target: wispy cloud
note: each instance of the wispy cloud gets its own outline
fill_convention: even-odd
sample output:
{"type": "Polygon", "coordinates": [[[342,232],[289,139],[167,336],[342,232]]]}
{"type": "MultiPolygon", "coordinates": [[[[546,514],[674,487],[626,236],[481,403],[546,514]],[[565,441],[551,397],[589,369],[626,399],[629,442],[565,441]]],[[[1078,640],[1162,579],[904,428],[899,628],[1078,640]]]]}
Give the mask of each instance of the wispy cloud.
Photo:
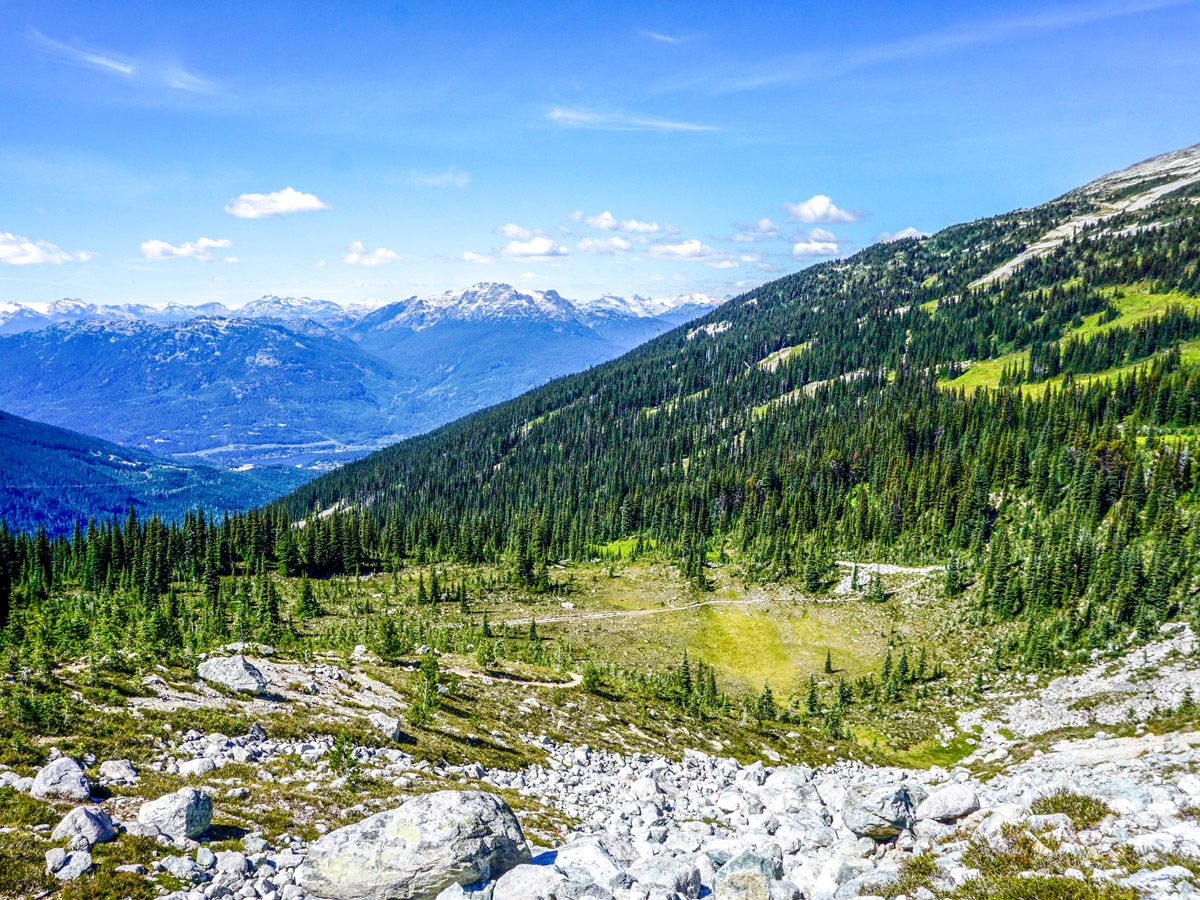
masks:
{"type": "Polygon", "coordinates": [[[629,251],[633,245],[629,240],[618,235],[600,238],[586,237],[578,242],[577,247],[581,252],[597,254],[611,254],[629,251]]]}
{"type": "Polygon", "coordinates": [[[602,111],[576,107],[554,107],[545,114],[547,122],[566,128],[615,131],[707,132],[712,132],[720,130],[717,126],[645,116],[618,111],[602,111]]]}
{"type": "MultiPolygon", "coordinates": [[[[207,263],[213,259],[213,249],[227,249],[233,246],[229,239],[214,239],[206,237],[201,237],[195,241],[173,246],[165,241],[153,239],[142,242],[140,246],[142,256],[148,259],[161,260],[184,258],[190,258],[207,263]]],[[[226,257],[226,262],[236,262],[236,257],[226,257]]]]}
{"type": "Polygon", "coordinates": [[[443,171],[432,173],[414,170],[409,173],[408,184],[419,187],[444,188],[464,188],[471,182],[469,173],[452,168],[443,171]]]}
{"type": "Polygon", "coordinates": [[[80,44],[67,43],[50,37],[32,27],[27,33],[27,38],[47,56],[60,62],[92,69],[127,81],[162,86],[189,93],[210,94],[218,92],[221,88],[216,82],[190,71],[176,62],[135,58],[116,52],[80,44]]]}
{"type": "Polygon", "coordinates": [[[461,253],[461,259],[466,262],[477,264],[489,264],[495,261],[491,255],[482,254],[468,250],[461,253]]]}
{"type": "Polygon", "coordinates": [[[651,30],[642,30],[637,33],[642,37],[661,43],[674,45],[682,43],[690,39],[685,36],[678,36],[651,30]]]}
{"type": "Polygon", "coordinates": [[[755,223],[751,225],[738,225],[732,241],[739,243],[749,243],[758,241],[775,239],[780,237],[780,226],[768,217],[762,217],[755,223]]]}
{"type": "Polygon", "coordinates": [[[289,186],[279,191],[268,193],[248,193],[240,195],[223,207],[226,212],[238,218],[253,219],[281,216],[301,212],[327,210],[329,206],[313,194],[300,192],[289,186]]]}
{"type": "Polygon", "coordinates": [[[740,261],[731,255],[705,244],[697,239],[685,239],[675,242],[665,242],[652,245],[648,249],[648,253],[655,258],[667,260],[684,260],[701,262],[710,268],[721,269],[730,269],[739,267],[740,261]]]}
{"type": "Polygon", "coordinates": [[[1196,0],[1110,0],[1107,2],[1044,7],[1027,14],[964,22],[895,40],[842,51],[812,51],[761,61],[716,72],[710,70],[678,81],[672,87],[710,87],[720,93],[732,93],[792,83],[814,82],[842,76],[872,66],[938,55],[1035,35],[1064,30],[1093,23],[1192,3],[1196,0]]]}
{"type": "Polygon", "coordinates": [[[0,264],[14,265],[59,264],[71,262],[84,262],[93,258],[95,254],[89,251],[69,252],[48,241],[36,240],[9,232],[0,232],[0,264]]]}

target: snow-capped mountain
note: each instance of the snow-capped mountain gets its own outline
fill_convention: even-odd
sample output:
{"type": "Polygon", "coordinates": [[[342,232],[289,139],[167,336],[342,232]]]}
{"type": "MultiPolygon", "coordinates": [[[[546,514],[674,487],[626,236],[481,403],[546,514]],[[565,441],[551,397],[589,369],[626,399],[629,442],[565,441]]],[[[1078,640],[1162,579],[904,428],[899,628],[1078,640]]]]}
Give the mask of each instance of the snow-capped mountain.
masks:
{"type": "Polygon", "coordinates": [[[327,322],[348,317],[348,312],[344,307],[331,301],[302,297],[298,298],[266,295],[226,314],[240,318],[266,319],[284,321],[310,320],[316,322],[327,322]]]}
{"type": "Polygon", "coordinates": [[[280,463],[324,466],[343,462],[404,436],[418,433],[561,376],[598,364],[709,310],[720,301],[698,294],[659,298],[606,296],[586,303],[568,300],[555,291],[521,291],[506,283],[480,283],[465,289],[403,300],[377,308],[347,307],[325,300],[267,295],[241,307],[126,304],[106,307],[68,298],[39,306],[0,305],[0,409],[133,447],[225,464],[280,463]]]}
{"type": "Polygon", "coordinates": [[[707,312],[721,303],[720,299],[704,294],[693,293],[652,298],[637,295],[627,298],[609,294],[576,305],[585,322],[593,331],[623,350],[628,350],[707,312]]]}
{"type": "Polygon", "coordinates": [[[607,294],[595,299],[576,303],[577,308],[585,314],[592,315],[604,313],[626,314],[639,318],[653,318],[671,314],[680,309],[695,308],[707,311],[724,302],[720,299],[703,293],[687,293],[656,298],[645,297],[637,294],[627,298],[611,294],[607,294]]]}
{"type": "Polygon", "coordinates": [[[381,307],[362,317],[353,330],[359,333],[375,330],[405,329],[419,331],[450,321],[543,321],[584,325],[581,316],[575,305],[552,290],[523,293],[510,285],[499,283],[479,283],[469,288],[425,297],[413,297],[381,307]]]}

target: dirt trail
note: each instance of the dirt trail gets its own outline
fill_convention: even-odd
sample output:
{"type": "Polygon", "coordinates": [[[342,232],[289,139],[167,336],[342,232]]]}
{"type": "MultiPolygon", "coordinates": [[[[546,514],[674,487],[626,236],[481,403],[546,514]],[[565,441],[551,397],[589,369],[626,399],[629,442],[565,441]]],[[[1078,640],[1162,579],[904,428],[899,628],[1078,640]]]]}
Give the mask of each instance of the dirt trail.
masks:
{"type": "Polygon", "coordinates": [[[666,614],[681,612],[706,606],[723,605],[732,605],[743,606],[765,603],[770,598],[758,597],[744,600],[716,599],[695,602],[679,606],[672,606],[657,608],[629,610],[614,610],[537,618],[528,618],[505,620],[501,624],[512,626],[528,625],[533,621],[544,624],[666,614]]]}

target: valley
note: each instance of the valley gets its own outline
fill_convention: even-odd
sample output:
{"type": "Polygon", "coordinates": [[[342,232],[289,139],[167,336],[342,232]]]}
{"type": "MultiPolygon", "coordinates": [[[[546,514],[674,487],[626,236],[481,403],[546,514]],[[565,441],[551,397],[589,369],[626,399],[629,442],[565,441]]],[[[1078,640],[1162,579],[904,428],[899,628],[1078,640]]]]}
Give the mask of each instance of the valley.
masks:
{"type": "MultiPolygon", "coordinates": [[[[275,500],[228,516],[99,518],[72,538],[0,528],[0,855],[0,893],[174,900],[344,898],[540,900],[832,900],[846,898],[1135,900],[1190,897],[1200,870],[1197,613],[1200,608],[1200,371],[1195,146],[1101,179],[1045,204],[866,249],[754,288],[614,359],[554,380],[328,471],[275,500]]],[[[324,326],[197,318],[176,350],[187,359],[234,340],[240,362],[267,353],[289,380],[347,398],[312,406],[313,426],[355,421],[359,385],[405,371],[381,359],[441,340],[492,348],[477,319],[539,312],[536,340],[585,335],[563,298],[480,285],[471,292],[383,308],[332,336],[324,326]],[[310,350],[343,367],[309,368],[310,350]]],[[[28,342],[65,327],[97,357],[112,328],[139,342],[159,324],[84,322],[25,333],[28,342]]],[[[271,420],[272,375],[241,404],[252,432],[271,420]]],[[[482,402],[487,364],[431,390],[482,402]]],[[[217,393],[244,390],[250,367],[208,386],[217,393]]]]}
{"type": "Polygon", "coordinates": [[[217,466],[298,466],[311,473],[325,470],[408,436],[430,430],[468,412],[510,398],[560,376],[603,362],[717,305],[716,297],[604,298],[590,303],[566,301],[553,291],[523,293],[507,285],[484,283],[472,288],[366,308],[303,298],[264,297],[236,310],[212,303],[197,307],[98,306],[75,300],[54,301],[41,309],[14,305],[0,312],[0,364],[8,374],[0,385],[0,409],[132,448],[217,466]]]}

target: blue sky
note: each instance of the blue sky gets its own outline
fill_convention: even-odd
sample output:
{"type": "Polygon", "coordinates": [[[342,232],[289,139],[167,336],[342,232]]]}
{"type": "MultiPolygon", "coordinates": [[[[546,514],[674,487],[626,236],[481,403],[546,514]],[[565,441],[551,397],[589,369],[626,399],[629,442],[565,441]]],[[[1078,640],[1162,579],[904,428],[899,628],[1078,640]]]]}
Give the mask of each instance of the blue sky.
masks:
{"type": "Polygon", "coordinates": [[[582,298],[614,293],[733,292],[906,229],[927,230],[1045,200],[1111,169],[1200,140],[1200,2],[970,3],[412,3],[0,3],[0,301],[41,302],[69,295],[97,302],[244,302],[267,293],[379,302],[496,279],[582,298]]]}

